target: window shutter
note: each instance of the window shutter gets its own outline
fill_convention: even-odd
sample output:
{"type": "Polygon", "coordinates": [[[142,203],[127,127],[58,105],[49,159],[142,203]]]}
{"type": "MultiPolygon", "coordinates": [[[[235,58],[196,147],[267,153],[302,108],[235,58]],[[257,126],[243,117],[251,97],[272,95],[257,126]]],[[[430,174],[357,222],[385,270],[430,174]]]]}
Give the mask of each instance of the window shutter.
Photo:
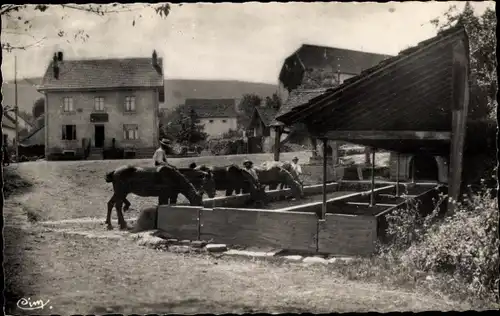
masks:
{"type": "Polygon", "coordinates": [[[73,138],[71,139],[75,140],[77,139],[76,132],[76,125],[71,126],[74,128],[72,128],[73,132],[72,130],[73,134],[72,132],[73,136],[72,134],[73,138]]]}
{"type": "Polygon", "coordinates": [[[62,125],[62,131],[61,136],[62,134],[62,140],[66,140],[66,130],[65,125],[62,125]]]}

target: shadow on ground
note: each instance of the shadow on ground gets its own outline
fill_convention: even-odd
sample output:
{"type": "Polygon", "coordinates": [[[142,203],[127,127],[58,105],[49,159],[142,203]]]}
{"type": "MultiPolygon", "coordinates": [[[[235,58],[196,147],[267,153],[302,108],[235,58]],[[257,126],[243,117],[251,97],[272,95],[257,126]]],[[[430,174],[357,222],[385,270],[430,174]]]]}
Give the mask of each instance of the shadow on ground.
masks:
{"type": "Polygon", "coordinates": [[[243,313],[306,313],[309,311],[301,307],[290,305],[286,307],[280,306],[269,306],[263,307],[255,306],[251,306],[243,304],[221,304],[217,302],[202,300],[193,298],[170,302],[149,304],[114,305],[105,307],[99,306],[95,307],[86,313],[98,315],[113,313],[118,314],[146,314],[150,313],[161,314],[193,314],[202,313],[206,314],[235,313],[239,314],[243,313]]]}
{"type": "Polygon", "coordinates": [[[30,293],[29,286],[25,284],[20,276],[29,275],[30,271],[26,271],[25,267],[30,266],[31,262],[26,262],[24,254],[29,246],[26,244],[25,239],[26,232],[20,228],[9,226],[4,226],[3,236],[4,238],[4,259],[3,261],[5,277],[5,288],[4,292],[5,302],[5,312],[8,314],[19,314],[19,311],[16,305],[19,299],[23,298],[30,293]]]}

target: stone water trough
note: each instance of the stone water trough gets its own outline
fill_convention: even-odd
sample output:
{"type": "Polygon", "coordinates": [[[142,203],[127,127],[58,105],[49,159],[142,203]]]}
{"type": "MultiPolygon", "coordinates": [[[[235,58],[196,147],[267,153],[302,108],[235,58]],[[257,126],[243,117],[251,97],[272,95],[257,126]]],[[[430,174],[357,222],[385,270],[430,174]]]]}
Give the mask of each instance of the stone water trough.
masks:
{"type": "Polygon", "coordinates": [[[272,202],[266,209],[251,209],[244,206],[250,198],[249,194],[242,194],[233,196],[204,199],[204,207],[159,205],[156,212],[155,228],[181,240],[199,240],[230,245],[253,247],[270,247],[293,251],[344,256],[364,256],[373,254],[377,240],[383,240],[386,226],[386,216],[396,209],[406,206],[410,198],[420,202],[419,210],[426,212],[433,209],[433,202],[446,188],[433,183],[399,184],[399,190],[396,190],[396,183],[390,182],[376,183],[374,189],[375,205],[370,207],[370,181],[344,181],[339,183],[330,183],[326,185],[327,193],[327,210],[325,219],[320,219],[322,206],[322,184],[304,187],[304,199],[292,200],[290,189],[266,191],[272,202]]]}

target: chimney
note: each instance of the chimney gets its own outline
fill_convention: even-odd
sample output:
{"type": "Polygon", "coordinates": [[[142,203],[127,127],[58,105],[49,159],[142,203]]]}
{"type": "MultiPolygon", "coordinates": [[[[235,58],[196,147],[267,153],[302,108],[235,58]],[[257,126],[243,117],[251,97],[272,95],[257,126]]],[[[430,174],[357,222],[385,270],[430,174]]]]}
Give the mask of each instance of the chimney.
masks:
{"type": "Polygon", "coordinates": [[[158,57],[156,50],[153,50],[152,57],[152,64],[156,71],[160,74],[162,73],[161,65],[159,64],[158,57]]]}
{"type": "Polygon", "coordinates": [[[156,50],[153,50],[152,57],[152,63],[155,68],[158,66],[158,58],[156,50]]]}
{"type": "Polygon", "coordinates": [[[59,62],[63,62],[63,52],[61,51],[60,50],[57,54],[57,58],[59,62]]]}
{"type": "Polygon", "coordinates": [[[59,70],[58,61],[58,57],[56,53],[54,53],[52,66],[53,68],[53,70],[54,78],[57,79],[59,78],[59,70]]]}

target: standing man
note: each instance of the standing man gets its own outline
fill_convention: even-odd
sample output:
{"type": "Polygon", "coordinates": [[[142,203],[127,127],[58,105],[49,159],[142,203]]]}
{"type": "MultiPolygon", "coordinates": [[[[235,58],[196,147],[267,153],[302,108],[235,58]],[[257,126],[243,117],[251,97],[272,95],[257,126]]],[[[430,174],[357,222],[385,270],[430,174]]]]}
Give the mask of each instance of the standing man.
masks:
{"type": "Polygon", "coordinates": [[[155,152],[153,156],[153,161],[155,166],[159,166],[162,165],[167,164],[166,151],[167,148],[170,143],[171,142],[167,139],[164,138],[160,140],[160,146],[155,152]]]}
{"type": "Polygon", "coordinates": [[[259,183],[258,178],[258,176],[255,169],[253,167],[253,162],[249,160],[245,160],[243,163],[243,167],[244,166],[246,171],[251,174],[254,179],[255,179],[257,183],[259,183]]]}
{"type": "Polygon", "coordinates": [[[302,175],[302,171],[301,167],[298,163],[299,160],[298,157],[294,157],[292,160],[292,164],[291,164],[293,169],[295,170],[298,176],[300,176],[302,175]]]}

